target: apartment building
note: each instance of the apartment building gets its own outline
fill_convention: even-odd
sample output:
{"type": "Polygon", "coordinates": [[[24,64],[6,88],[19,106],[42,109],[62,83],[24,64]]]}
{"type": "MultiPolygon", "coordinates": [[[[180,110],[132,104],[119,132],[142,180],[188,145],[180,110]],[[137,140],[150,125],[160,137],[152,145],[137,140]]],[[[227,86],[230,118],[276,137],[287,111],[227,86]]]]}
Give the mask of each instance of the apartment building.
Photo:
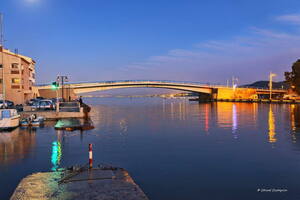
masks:
{"type": "Polygon", "coordinates": [[[15,53],[3,48],[0,45],[0,99],[3,99],[3,91],[5,91],[5,99],[12,101],[16,104],[24,104],[28,100],[35,97],[36,95],[33,89],[33,86],[35,82],[35,62],[32,58],[15,53]]]}

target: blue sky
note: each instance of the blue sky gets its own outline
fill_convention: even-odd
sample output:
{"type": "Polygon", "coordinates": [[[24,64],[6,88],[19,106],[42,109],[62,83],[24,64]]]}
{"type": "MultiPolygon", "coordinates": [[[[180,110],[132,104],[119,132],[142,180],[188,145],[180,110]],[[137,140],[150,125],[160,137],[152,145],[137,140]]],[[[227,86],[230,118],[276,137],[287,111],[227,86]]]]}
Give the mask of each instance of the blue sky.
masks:
{"type": "Polygon", "coordinates": [[[58,73],[68,75],[72,81],[95,81],[129,79],[178,80],[186,80],[203,82],[224,83],[233,76],[238,77],[241,84],[267,78],[270,71],[278,74],[277,80],[283,79],[283,72],[289,70],[293,62],[300,58],[300,2],[296,0],[226,0],[193,1],[185,0],[152,1],[132,0],[108,1],[94,0],[1,0],[0,7],[0,12],[4,13],[6,47],[12,50],[18,48],[20,53],[34,58],[37,62],[37,78],[39,83],[46,83],[54,80],[58,73]]]}

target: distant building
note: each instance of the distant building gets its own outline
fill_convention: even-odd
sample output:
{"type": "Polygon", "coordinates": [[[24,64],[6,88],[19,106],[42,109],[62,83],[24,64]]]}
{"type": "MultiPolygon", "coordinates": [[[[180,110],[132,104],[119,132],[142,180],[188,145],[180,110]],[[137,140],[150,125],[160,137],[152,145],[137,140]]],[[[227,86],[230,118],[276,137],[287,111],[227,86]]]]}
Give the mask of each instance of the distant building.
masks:
{"type": "Polygon", "coordinates": [[[35,61],[31,58],[21,55],[17,53],[13,53],[6,49],[3,49],[0,45],[0,99],[3,99],[3,81],[5,81],[5,99],[12,101],[16,104],[24,104],[28,100],[35,97],[35,94],[33,86],[35,82],[35,61]],[[4,74],[2,73],[4,69],[4,74]]]}

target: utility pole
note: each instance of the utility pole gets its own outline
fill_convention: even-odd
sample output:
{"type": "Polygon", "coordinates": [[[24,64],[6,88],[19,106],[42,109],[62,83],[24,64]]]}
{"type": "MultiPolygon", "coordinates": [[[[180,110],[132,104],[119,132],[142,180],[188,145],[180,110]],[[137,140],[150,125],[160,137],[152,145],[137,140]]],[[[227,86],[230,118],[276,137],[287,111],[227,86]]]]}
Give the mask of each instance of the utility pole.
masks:
{"type": "Polygon", "coordinates": [[[275,74],[271,72],[270,71],[269,80],[269,86],[270,96],[270,100],[272,100],[272,87],[273,77],[274,77],[277,75],[275,74]]]}
{"type": "Polygon", "coordinates": [[[0,13],[0,27],[1,31],[0,35],[1,49],[1,56],[2,72],[2,95],[3,103],[4,107],[6,105],[5,102],[5,97],[6,93],[5,89],[6,91],[5,83],[4,62],[4,39],[3,22],[3,15],[4,14],[0,13]]]}

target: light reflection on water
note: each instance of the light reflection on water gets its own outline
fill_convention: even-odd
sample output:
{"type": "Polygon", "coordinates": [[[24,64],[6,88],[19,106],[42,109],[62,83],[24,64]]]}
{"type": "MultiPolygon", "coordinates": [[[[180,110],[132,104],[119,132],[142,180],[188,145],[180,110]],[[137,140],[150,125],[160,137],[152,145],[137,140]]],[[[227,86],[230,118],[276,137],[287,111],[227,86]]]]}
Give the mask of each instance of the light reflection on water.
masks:
{"type": "Polygon", "coordinates": [[[300,182],[297,178],[300,174],[300,147],[299,143],[300,127],[300,105],[278,105],[222,102],[201,104],[180,99],[140,98],[131,99],[123,98],[92,98],[85,101],[92,105],[91,117],[96,129],[82,132],[78,131],[73,132],[55,131],[52,124],[41,129],[33,130],[15,129],[12,133],[0,133],[0,186],[5,185],[6,190],[0,191],[0,200],[8,197],[22,177],[34,172],[56,170],[60,167],[86,163],[88,159],[87,147],[89,143],[93,143],[94,151],[94,163],[111,163],[126,168],[151,199],[207,199],[279,199],[283,197],[296,200],[299,195],[298,186],[300,182]],[[264,187],[285,188],[290,192],[283,194],[259,194],[256,190],[264,187]]]}
{"type": "Polygon", "coordinates": [[[52,166],[51,170],[56,172],[59,167],[60,162],[62,154],[61,145],[62,144],[58,141],[56,141],[52,143],[52,149],[51,162],[53,166],[52,166]]]}
{"type": "Polygon", "coordinates": [[[275,127],[275,119],[274,114],[272,110],[272,105],[270,105],[269,112],[268,120],[269,126],[269,141],[270,143],[274,143],[278,140],[276,138],[275,127]]]}
{"type": "Polygon", "coordinates": [[[6,165],[7,164],[8,165],[17,161],[24,158],[30,151],[32,149],[35,147],[36,140],[35,135],[35,130],[32,129],[28,130],[23,130],[18,128],[13,130],[8,132],[9,131],[0,132],[0,164],[6,165]]]}

